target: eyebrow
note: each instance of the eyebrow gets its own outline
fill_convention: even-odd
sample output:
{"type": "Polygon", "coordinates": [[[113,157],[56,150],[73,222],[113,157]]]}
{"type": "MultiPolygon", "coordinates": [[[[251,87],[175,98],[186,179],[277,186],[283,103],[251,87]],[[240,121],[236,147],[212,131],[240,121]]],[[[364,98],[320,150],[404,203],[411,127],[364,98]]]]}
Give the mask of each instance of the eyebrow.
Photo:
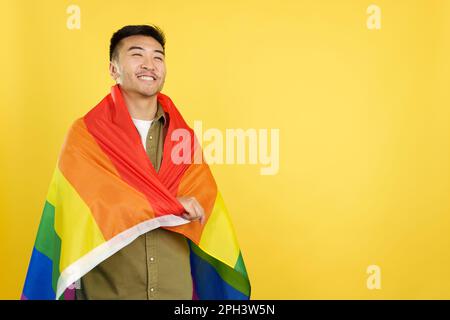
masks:
{"type": "MultiPolygon", "coordinates": [[[[143,50],[144,50],[144,48],[137,46],[132,46],[126,51],[130,51],[134,49],[143,50]]],[[[153,50],[156,52],[160,53],[165,56],[165,53],[163,51],[159,50],[153,50]]]]}

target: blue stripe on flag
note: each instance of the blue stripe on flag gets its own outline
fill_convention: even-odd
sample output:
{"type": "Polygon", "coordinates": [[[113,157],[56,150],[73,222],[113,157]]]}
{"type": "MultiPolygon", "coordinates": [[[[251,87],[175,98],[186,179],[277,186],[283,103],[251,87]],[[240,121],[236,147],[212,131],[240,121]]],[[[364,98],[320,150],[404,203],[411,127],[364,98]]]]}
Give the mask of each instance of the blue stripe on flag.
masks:
{"type": "Polygon", "coordinates": [[[35,299],[42,300],[51,300],[55,299],[56,294],[53,290],[52,285],[52,274],[53,270],[52,261],[46,256],[34,248],[33,251],[26,279],[23,291],[23,295],[27,298],[31,300],[35,299]]]}
{"type": "Polygon", "coordinates": [[[190,258],[191,262],[191,271],[194,281],[195,290],[197,295],[200,300],[248,300],[249,298],[245,295],[231,286],[222,279],[213,266],[198,256],[191,250],[190,258]]]}

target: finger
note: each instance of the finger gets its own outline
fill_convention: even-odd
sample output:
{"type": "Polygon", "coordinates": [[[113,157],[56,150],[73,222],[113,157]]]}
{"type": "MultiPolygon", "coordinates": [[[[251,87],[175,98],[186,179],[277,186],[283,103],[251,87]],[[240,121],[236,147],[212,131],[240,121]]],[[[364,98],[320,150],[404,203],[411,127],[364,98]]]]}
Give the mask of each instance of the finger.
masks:
{"type": "Polygon", "coordinates": [[[196,217],[196,213],[194,205],[194,203],[190,198],[185,208],[188,215],[189,215],[190,219],[194,219],[196,217]]]}
{"type": "Polygon", "coordinates": [[[183,214],[183,218],[187,220],[192,221],[196,220],[197,218],[190,215],[185,214],[184,216],[183,214]]]}
{"type": "Polygon", "coordinates": [[[189,206],[186,206],[184,215],[186,216],[186,219],[191,220],[193,220],[195,218],[196,214],[194,209],[191,205],[187,205],[189,206]]]}
{"type": "Polygon", "coordinates": [[[191,221],[197,219],[197,214],[194,207],[192,206],[190,206],[186,208],[186,214],[185,212],[186,219],[191,220],[191,221]]]}
{"type": "Polygon", "coordinates": [[[205,223],[206,217],[204,214],[200,219],[200,223],[203,225],[205,223]]]}
{"type": "Polygon", "coordinates": [[[202,207],[197,203],[194,207],[196,215],[196,219],[200,219],[204,216],[202,207]]]}
{"type": "Polygon", "coordinates": [[[200,219],[204,216],[204,212],[203,208],[199,203],[195,197],[191,197],[189,198],[181,198],[179,199],[184,199],[184,201],[182,201],[185,211],[183,215],[184,218],[192,221],[195,220],[200,219]]]}
{"type": "Polygon", "coordinates": [[[199,208],[201,212],[200,219],[200,223],[203,224],[204,224],[206,217],[204,210],[202,206],[199,207],[199,208]]]}
{"type": "Polygon", "coordinates": [[[183,214],[183,216],[185,219],[192,220],[194,219],[194,215],[193,217],[192,213],[187,212],[183,214]]]}
{"type": "Polygon", "coordinates": [[[189,215],[185,213],[183,213],[182,215],[182,219],[183,218],[187,220],[191,220],[189,215]]]}
{"type": "Polygon", "coordinates": [[[204,211],[203,206],[199,203],[197,199],[195,199],[195,201],[197,205],[198,210],[201,216],[204,216],[204,211]]]}
{"type": "Polygon", "coordinates": [[[202,206],[195,197],[194,199],[193,197],[194,203],[194,208],[195,206],[196,213],[200,219],[201,218],[204,216],[204,210],[202,206]]]}

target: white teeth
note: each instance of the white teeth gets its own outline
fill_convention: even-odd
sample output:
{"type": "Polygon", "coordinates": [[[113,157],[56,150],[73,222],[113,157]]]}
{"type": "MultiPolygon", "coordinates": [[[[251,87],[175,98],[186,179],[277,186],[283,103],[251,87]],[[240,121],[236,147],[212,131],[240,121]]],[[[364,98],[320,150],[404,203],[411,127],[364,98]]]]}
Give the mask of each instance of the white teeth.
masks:
{"type": "Polygon", "coordinates": [[[150,80],[151,81],[156,80],[152,77],[148,76],[139,76],[138,78],[145,80],[150,80]]]}

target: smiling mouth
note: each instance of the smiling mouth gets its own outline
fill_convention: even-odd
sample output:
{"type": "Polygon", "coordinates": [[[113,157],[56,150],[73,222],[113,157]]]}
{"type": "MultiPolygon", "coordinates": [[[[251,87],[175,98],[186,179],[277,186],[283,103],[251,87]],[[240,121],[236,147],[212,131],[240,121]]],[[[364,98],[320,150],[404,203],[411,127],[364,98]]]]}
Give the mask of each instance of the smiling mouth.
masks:
{"type": "Polygon", "coordinates": [[[141,75],[142,76],[138,76],[138,79],[146,81],[154,81],[156,80],[155,77],[151,76],[141,75]]]}

